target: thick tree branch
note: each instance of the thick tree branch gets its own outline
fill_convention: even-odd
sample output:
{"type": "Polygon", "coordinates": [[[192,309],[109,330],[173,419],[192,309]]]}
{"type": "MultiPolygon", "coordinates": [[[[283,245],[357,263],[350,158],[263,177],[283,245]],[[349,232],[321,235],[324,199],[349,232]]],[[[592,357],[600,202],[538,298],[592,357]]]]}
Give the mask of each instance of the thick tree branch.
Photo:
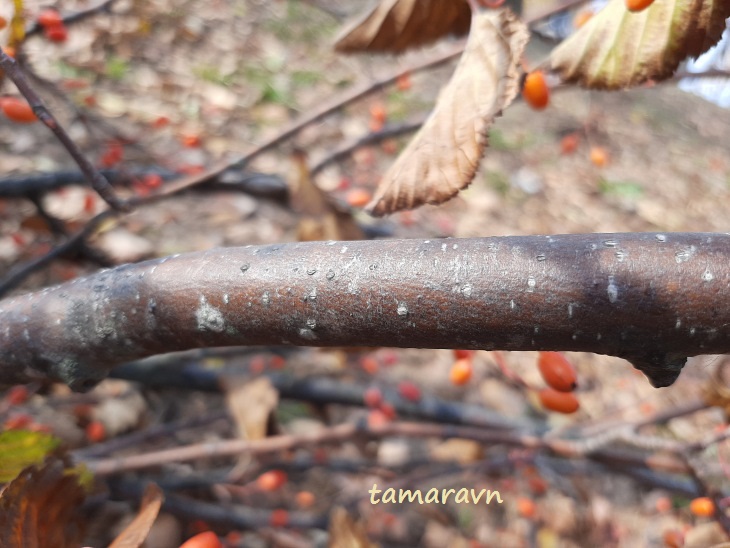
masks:
{"type": "Polygon", "coordinates": [[[47,377],[62,380],[76,389],[89,388],[117,364],[145,356],[197,347],[241,345],[374,346],[588,351],[627,358],[657,386],[667,386],[676,379],[688,356],[730,352],[730,234],[641,233],[510,237],[471,239],[316,242],[212,250],[124,266],[28,295],[0,302],[0,381],[7,382],[47,377]]]}

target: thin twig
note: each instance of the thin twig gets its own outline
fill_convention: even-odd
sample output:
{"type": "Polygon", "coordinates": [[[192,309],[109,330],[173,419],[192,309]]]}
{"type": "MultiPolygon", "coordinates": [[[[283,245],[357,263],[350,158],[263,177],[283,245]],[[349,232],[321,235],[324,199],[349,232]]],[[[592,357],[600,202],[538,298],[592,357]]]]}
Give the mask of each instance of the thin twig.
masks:
{"type": "Polygon", "coordinates": [[[370,133],[351,142],[344,145],[316,163],[310,170],[311,176],[315,176],[331,164],[336,163],[349,156],[359,148],[381,142],[387,139],[393,138],[417,131],[424,124],[424,119],[413,122],[406,123],[395,126],[385,128],[379,131],[370,133]]]}
{"type": "Polygon", "coordinates": [[[0,47],[0,65],[33,109],[34,113],[44,125],[50,129],[65,148],[89,181],[91,185],[107,204],[114,209],[120,211],[128,211],[128,206],[116,196],[113,188],[102,174],[98,171],[77,146],[65,130],[43,103],[41,99],[35,92],[15,60],[9,56],[0,47]]]}

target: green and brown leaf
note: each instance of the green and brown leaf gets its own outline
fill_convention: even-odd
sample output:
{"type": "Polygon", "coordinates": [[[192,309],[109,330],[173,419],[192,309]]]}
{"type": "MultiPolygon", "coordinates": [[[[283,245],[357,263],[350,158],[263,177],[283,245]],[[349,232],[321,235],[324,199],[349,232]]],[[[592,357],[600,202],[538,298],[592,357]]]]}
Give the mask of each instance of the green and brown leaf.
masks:
{"type": "Polygon", "coordinates": [[[587,88],[613,90],[636,86],[651,80],[659,81],[670,77],[683,59],[700,55],[718,42],[725,28],[725,21],[730,14],[730,0],[657,0],[648,8],[640,12],[632,12],[627,9],[624,0],[611,0],[609,4],[575,33],[553,50],[550,60],[552,68],[568,83],[577,83],[587,88]]]}

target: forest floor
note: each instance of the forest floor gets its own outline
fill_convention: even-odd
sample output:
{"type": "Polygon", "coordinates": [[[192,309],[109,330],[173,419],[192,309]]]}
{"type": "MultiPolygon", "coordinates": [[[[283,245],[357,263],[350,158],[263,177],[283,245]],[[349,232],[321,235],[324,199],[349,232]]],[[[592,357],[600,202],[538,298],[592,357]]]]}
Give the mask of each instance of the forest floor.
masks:
{"type": "MultiPolygon", "coordinates": [[[[192,173],[221,159],[234,159],[329,99],[447,51],[454,43],[442,43],[402,56],[340,56],[330,48],[341,23],[329,12],[302,1],[118,1],[112,14],[97,14],[70,27],[68,41],[57,45],[32,36],[23,48],[34,71],[56,87],[38,87],[83,150],[98,163],[123,141],[122,168],[158,165],[192,173]]],[[[547,110],[535,112],[518,99],[493,126],[482,167],[471,186],[450,202],[376,220],[358,211],[357,220],[382,227],[395,237],[432,238],[594,232],[679,231],[727,232],[730,197],[730,113],[668,83],[626,92],[606,93],[556,89],[547,110]],[[575,149],[566,150],[565,136],[575,139],[575,149]]],[[[303,490],[315,494],[312,515],[325,515],[338,504],[362,519],[371,538],[385,546],[662,546],[665,531],[689,532],[710,522],[689,512],[689,497],[640,483],[601,466],[564,468],[505,447],[397,437],[361,445],[355,440],[327,449],[324,464],[296,468],[295,458],[313,455],[307,448],[280,455],[290,479],[278,492],[257,491],[256,478],[272,461],[237,462],[234,475],[187,493],[216,504],[299,511],[294,496],[303,490]],[[417,479],[420,472],[427,478],[413,485],[500,490],[503,505],[370,505],[367,490],[375,483],[386,485],[405,474],[417,479]],[[504,455],[511,464],[496,475],[486,475],[479,464],[504,455]],[[441,460],[458,460],[458,467],[440,475],[428,475],[441,460]]],[[[464,387],[451,386],[447,377],[454,358],[452,351],[379,349],[354,355],[306,351],[285,361],[265,350],[228,363],[222,357],[204,359],[206,367],[251,367],[252,361],[288,373],[326,376],[344,382],[395,388],[404,380],[443,400],[480,405],[510,417],[544,422],[554,428],[640,419],[699,398],[720,357],[692,358],[674,386],[656,390],[624,360],[591,354],[567,353],[578,371],[580,411],[568,417],[542,413],[531,392],[505,379],[499,357],[530,386],[542,386],[534,352],[475,353],[473,379],[464,387]]],[[[298,217],[288,206],[235,191],[189,191],[126,216],[90,241],[120,262],[216,247],[295,241],[298,217]]],[[[27,412],[77,451],[91,444],[84,427],[91,419],[102,421],[108,438],[224,410],[225,396],[186,389],[155,389],[111,379],[82,397],[58,387],[42,390],[17,409],[4,410],[5,418],[27,412]],[[80,418],[72,412],[81,403],[90,405],[90,414],[80,418]],[[118,419],[119,407],[129,410],[125,420],[118,419]]],[[[453,64],[410,75],[410,81],[382,89],[305,128],[292,139],[256,158],[249,169],[290,179],[295,170],[289,155],[294,148],[305,150],[312,166],[344,143],[367,134],[381,111],[388,127],[424,117],[453,69],[453,64]]],[[[14,124],[0,118],[0,177],[75,167],[44,126],[14,124]]],[[[361,148],[318,174],[316,184],[344,203],[354,188],[373,192],[378,180],[408,140],[408,135],[361,148]]],[[[57,240],[39,224],[31,202],[7,199],[0,204],[0,271],[45,252],[57,240]]],[[[331,405],[314,407],[284,399],[276,411],[279,434],[308,432],[366,415],[364,408],[331,405]]],[[[76,229],[105,205],[84,187],[70,187],[44,197],[48,209],[76,229]]],[[[202,428],[187,428],[111,454],[122,455],[236,436],[233,420],[222,418],[202,428]]],[[[650,433],[685,442],[702,439],[726,422],[720,409],[709,409],[651,428],[650,433]]],[[[104,546],[130,515],[129,504],[111,503],[96,509],[87,545],[104,546]]],[[[62,260],[31,276],[16,294],[97,270],[90,262],[62,260]]],[[[278,538],[266,526],[228,539],[243,546],[279,545],[285,541],[322,543],[322,533],[310,528],[278,538]]],[[[210,459],[138,475],[140,481],[231,470],[231,460],[210,459]]],[[[168,516],[157,547],[174,546],[203,525],[168,516]]],[[[728,478],[721,480],[728,447],[720,443],[702,456],[714,486],[727,488],[728,478]]],[[[360,3],[340,1],[327,6],[353,14],[360,3]]],[[[57,2],[62,11],[88,7],[85,2],[57,2]]],[[[534,47],[527,56],[535,63],[546,50],[534,47]]],[[[12,83],[4,82],[2,94],[15,94],[12,83]]],[[[26,7],[32,14],[38,4],[28,1],[26,7]]]]}

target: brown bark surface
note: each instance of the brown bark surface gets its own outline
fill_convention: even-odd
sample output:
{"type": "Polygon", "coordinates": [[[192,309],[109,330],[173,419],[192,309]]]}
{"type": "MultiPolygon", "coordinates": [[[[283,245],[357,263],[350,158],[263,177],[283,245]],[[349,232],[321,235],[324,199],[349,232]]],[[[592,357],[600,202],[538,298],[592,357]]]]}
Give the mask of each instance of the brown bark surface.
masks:
{"type": "Polygon", "coordinates": [[[301,243],[221,249],[175,256],[112,269],[56,287],[0,302],[0,381],[8,382],[48,376],[84,390],[105,376],[112,366],[140,357],[197,347],[239,345],[361,346],[587,351],[624,357],[644,371],[656,387],[673,383],[688,356],[730,352],[730,235],[710,233],[633,233],[450,239],[301,243]]]}

